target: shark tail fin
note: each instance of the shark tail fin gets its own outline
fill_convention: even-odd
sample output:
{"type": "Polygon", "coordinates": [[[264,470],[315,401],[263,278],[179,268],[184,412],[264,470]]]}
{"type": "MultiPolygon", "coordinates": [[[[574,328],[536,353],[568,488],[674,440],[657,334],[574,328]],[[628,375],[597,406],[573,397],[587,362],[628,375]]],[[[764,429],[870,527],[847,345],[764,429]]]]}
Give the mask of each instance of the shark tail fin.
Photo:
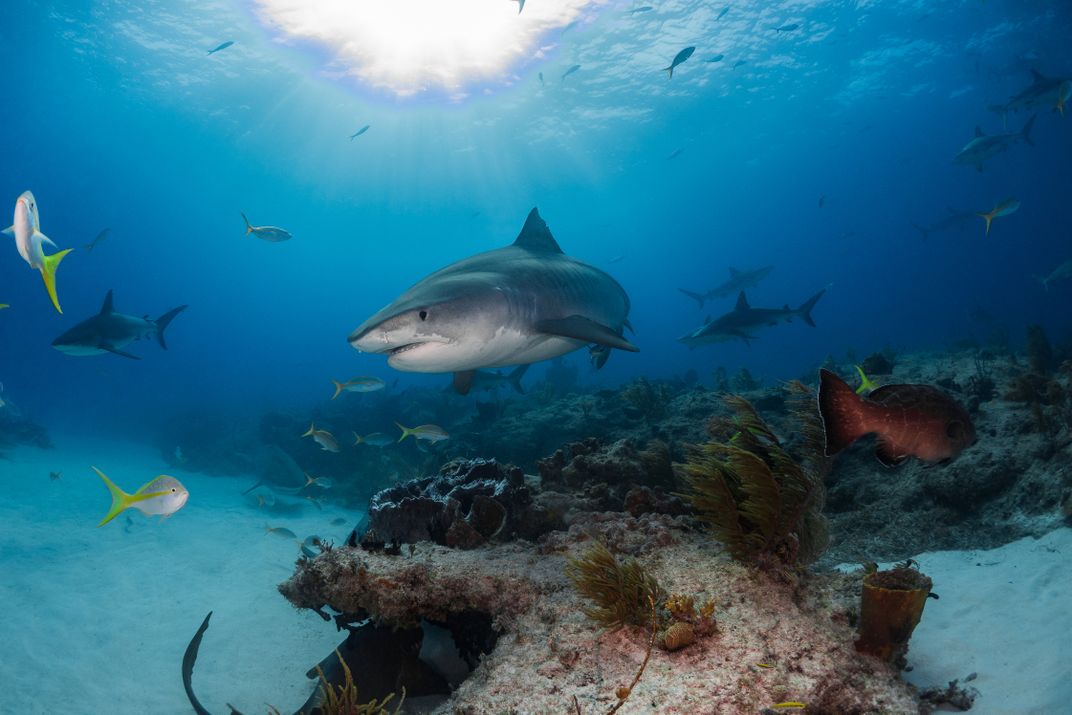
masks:
{"type": "Polygon", "coordinates": [[[246,226],[245,234],[243,235],[248,235],[253,232],[253,228],[249,221],[244,212],[240,212],[240,216],[241,215],[246,226]]]}
{"type": "Polygon", "coordinates": [[[332,380],[335,387],[335,393],[331,399],[334,400],[340,395],[344,388],[344,384],[336,380],[332,380]]]}
{"type": "Polygon", "coordinates": [[[531,364],[526,364],[517,367],[509,374],[507,379],[514,390],[520,394],[526,394],[521,383],[521,380],[529,368],[531,364]]]}
{"type": "Polygon", "coordinates": [[[681,292],[698,303],[700,309],[702,310],[705,299],[705,296],[703,295],[679,288],[680,293],[681,292]]]}
{"type": "Polygon", "coordinates": [[[111,495],[112,499],[112,505],[102,521],[98,524],[98,528],[108,523],[134,503],[133,495],[127,494],[98,469],[96,467],[92,467],[98,476],[103,480],[111,495]]]}
{"type": "Polygon", "coordinates": [[[181,312],[189,306],[181,305],[169,311],[162,315],[154,321],[157,327],[156,334],[157,339],[162,349],[167,350],[167,345],[164,338],[164,332],[172,320],[181,312]]]}
{"type": "Polygon", "coordinates": [[[923,240],[928,240],[930,231],[926,228],[913,222],[910,224],[920,233],[923,240]]]}
{"type": "Polygon", "coordinates": [[[57,269],[63,258],[74,249],[65,249],[54,254],[44,256],[40,270],[45,287],[52,302],[57,311],[62,315],[62,310],[59,303],[56,290],[55,275],[57,269]]]}
{"type": "Polygon", "coordinates": [[[815,305],[825,294],[826,288],[824,288],[810,298],[797,309],[797,313],[808,326],[817,327],[811,316],[811,312],[815,305]]]}
{"type": "Polygon", "coordinates": [[[985,234],[988,237],[991,227],[992,221],[994,217],[994,213],[992,212],[987,213],[983,212],[976,212],[976,215],[984,219],[986,223],[985,234]]]}
{"type": "Polygon", "coordinates": [[[1037,114],[1031,117],[1025,124],[1021,132],[1021,136],[1026,143],[1031,146],[1035,146],[1031,136],[1031,131],[1034,123],[1037,117],[1037,114]]]}

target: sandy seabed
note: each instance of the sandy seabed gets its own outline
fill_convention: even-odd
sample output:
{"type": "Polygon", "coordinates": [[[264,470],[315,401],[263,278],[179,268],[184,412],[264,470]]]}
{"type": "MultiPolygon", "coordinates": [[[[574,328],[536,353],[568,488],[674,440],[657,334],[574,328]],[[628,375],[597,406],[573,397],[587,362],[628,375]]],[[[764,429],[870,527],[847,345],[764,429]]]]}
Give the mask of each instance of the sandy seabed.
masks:
{"type": "Polygon", "coordinates": [[[361,515],[326,507],[320,512],[311,506],[296,516],[271,516],[248,504],[241,495],[254,478],[219,478],[173,469],[155,451],[143,445],[119,442],[72,442],[55,435],[55,449],[20,448],[7,453],[10,461],[0,460],[0,607],[5,615],[0,621],[0,713],[122,714],[126,713],[191,714],[181,681],[181,660],[187,644],[208,611],[215,612],[201,649],[194,680],[197,695],[211,712],[227,712],[226,701],[249,713],[267,713],[267,703],[293,713],[316,687],[304,674],[343,640],[334,627],[308,611],[298,612],[279,595],[275,587],[290,574],[300,548],[293,540],[265,533],[265,525],[288,527],[301,538],[312,533],[341,541],[361,515]],[[149,518],[133,510],[98,529],[97,525],[110,507],[110,495],[90,466],[97,466],[128,493],[163,472],[179,478],[191,493],[186,507],[168,519],[149,518]],[[331,519],[346,517],[346,525],[330,527],[331,519]],[[61,480],[49,480],[51,471],[62,471],[61,480]]]}

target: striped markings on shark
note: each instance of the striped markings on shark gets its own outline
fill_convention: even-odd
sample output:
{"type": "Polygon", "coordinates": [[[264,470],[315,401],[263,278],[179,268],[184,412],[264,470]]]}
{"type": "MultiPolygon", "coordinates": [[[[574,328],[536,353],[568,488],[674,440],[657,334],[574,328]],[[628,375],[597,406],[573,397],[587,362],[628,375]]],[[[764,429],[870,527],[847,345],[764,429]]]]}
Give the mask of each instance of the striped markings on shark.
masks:
{"type": "Polygon", "coordinates": [[[403,372],[454,373],[454,387],[463,395],[471,389],[478,369],[524,365],[560,356],[592,344],[634,352],[639,350],[622,335],[628,326],[629,299],[623,288],[608,273],[564,253],[534,207],[516,240],[511,245],[462,259],[424,278],[355,329],[347,339],[356,350],[388,356],[388,365],[403,372]]]}

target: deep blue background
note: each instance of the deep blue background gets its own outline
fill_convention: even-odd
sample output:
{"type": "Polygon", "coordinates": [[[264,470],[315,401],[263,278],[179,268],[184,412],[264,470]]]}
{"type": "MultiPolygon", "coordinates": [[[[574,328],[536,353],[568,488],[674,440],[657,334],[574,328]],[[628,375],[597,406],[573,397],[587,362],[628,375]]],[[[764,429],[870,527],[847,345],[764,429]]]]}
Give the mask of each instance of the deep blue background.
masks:
{"type": "MultiPolygon", "coordinates": [[[[734,4],[735,36],[677,38],[703,3],[677,3],[671,16],[629,19],[617,3],[559,42],[546,60],[525,62],[511,86],[461,102],[393,99],[324,77],[317,54],[276,42],[251,6],[223,3],[216,18],[185,4],[124,5],[17,2],[6,8],[0,48],[8,89],[0,110],[3,141],[0,203],[6,216],[27,187],[38,198],[43,231],[62,247],[76,247],[58,270],[62,317],[51,308],[38,275],[19,258],[12,242],[0,247],[0,319],[0,376],[6,396],[53,427],[138,433],[191,404],[239,414],[274,406],[299,408],[331,396],[329,379],[365,374],[395,379],[380,357],[359,355],[344,340],[352,328],[419,278],[453,260],[512,241],[529,209],[536,204],[565,251],[610,270],[631,295],[640,355],[615,354],[603,372],[584,379],[607,381],[744,366],[766,379],[789,379],[848,349],[944,349],[957,339],[989,331],[969,317],[977,306],[996,317],[1019,342],[1026,323],[1041,322],[1056,339],[1072,328],[1072,281],[1045,291],[1031,278],[1072,257],[1067,216],[1072,200],[1072,117],[1040,110],[1031,147],[1017,146],[979,172],[950,162],[978,125],[999,132],[1003,118],[987,109],[1029,83],[1028,67],[1072,77],[1070,10],[1061,2],[949,2],[935,12],[892,1],[877,9],[837,2],[807,11],[794,37],[771,37],[765,19],[747,19],[748,3],[734,4]],[[815,310],[816,330],[797,323],[765,331],[753,345],[726,344],[690,351],[674,341],[705,317],[677,288],[704,290],[724,280],[729,266],[748,268],[768,263],[776,270],[750,297],[753,306],[797,305],[824,285],[831,288],[815,310]],[[150,342],[131,346],[144,360],[65,357],[49,346],[56,335],[97,310],[109,287],[120,311],[155,316],[182,302],[191,306],[169,328],[167,354],[150,342]],[[983,221],[922,240],[909,222],[934,223],[949,205],[984,211],[1010,195],[1024,205],[983,236],[983,221]],[[296,235],[288,244],[269,244],[244,236],[239,210],[256,223],[284,225],[296,235]],[[697,53],[669,82],[659,68],[683,44],[696,44],[697,53]],[[607,48],[602,35],[630,31],[625,22],[647,22],[634,47],[607,48]],[[641,53],[657,53],[650,75],[623,68],[641,53]],[[165,8],[175,33],[165,45],[133,41],[143,31],[168,41],[165,8]],[[81,248],[106,226],[112,235],[91,254],[81,248]],[[585,67],[562,84],[557,77],[578,56],[585,67]],[[220,38],[236,38],[236,47],[206,58],[220,38]],[[373,129],[351,143],[346,137],[367,122],[373,129]],[[728,53],[722,64],[701,63],[716,52],[728,53]],[[206,35],[192,42],[187,20],[206,35]],[[736,56],[750,63],[731,71],[736,56]]],[[[716,315],[733,307],[729,298],[709,308],[716,315]]],[[[1008,117],[1010,131],[1028,119],[1023,113],[1008,117]]],[[[402,374],[402,385],[433,379],[402,374]]]]}

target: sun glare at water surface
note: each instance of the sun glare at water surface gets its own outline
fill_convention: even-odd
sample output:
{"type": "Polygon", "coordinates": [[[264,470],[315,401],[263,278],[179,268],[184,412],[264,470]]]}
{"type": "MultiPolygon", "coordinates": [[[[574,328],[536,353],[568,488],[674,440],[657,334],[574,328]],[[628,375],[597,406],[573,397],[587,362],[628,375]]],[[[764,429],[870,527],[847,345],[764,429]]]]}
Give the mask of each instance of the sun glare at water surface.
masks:
{"type": "Polygon", "coordinates": [[[579,18],[586,6],[605,4],[596,0],[542,0],[525,6],[520,14],[517,1],[504,0],[268,0],[257,0],[262,19],[281,33],[280,41],[307,43],[328,56],[325,74],[357,80],[360,84],[407,98],[432,91],[456,99],[464,98],[474,85],[509,84],[512,65],[541,55],[552,47],[544,37],[552,29],[563,27],[579,18]]]}

